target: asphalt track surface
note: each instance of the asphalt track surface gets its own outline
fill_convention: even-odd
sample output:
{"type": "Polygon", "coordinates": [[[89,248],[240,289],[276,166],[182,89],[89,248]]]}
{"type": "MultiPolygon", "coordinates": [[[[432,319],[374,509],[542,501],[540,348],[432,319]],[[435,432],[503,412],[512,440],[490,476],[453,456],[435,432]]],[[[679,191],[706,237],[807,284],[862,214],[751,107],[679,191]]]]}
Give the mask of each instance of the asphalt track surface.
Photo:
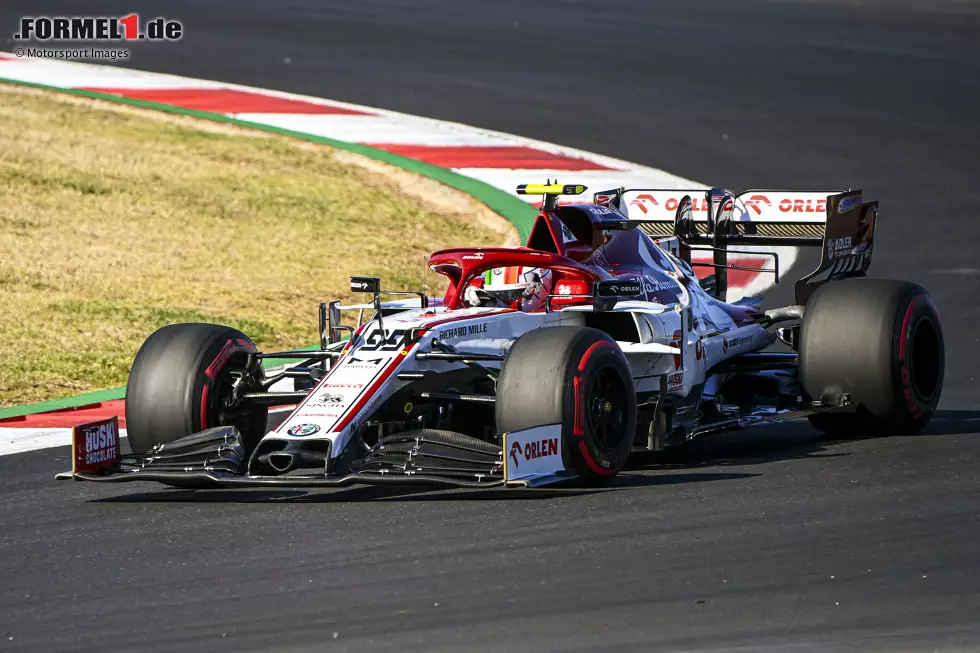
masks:
{"type": "MultiPolygon", "coordinates": [[[[918,281],[932,291],[944,322],[948,350],[944,402],[926,435],[837,442],[821,440],[804,424],[703,442],[685,454],[627,472],[609,489],[520,492],[347,490],[340,492],[185,492],[148,487],[53,483],[52,474],[69,466],[66,448],[0,457],[0,650],[427,650],[719,650],[826,651],[980,650],[980,413],[977,398],[980,196],[973,189],[980,172],[980,3],[692,0],[684,3],[600,2],[431,1],[262,3],[127,2],[124,10],[182,19],[188,34],[180,43],[139,46],[132,66],[295,91],[470,123],[589,149],[730,187],[860,186],[883,203],[873,273],[918,281]]],[[[78,15],[77,3],[4,2],[0,22],[11,33],[20,14],[78,15]]],[[[119,15],[116,3],[89,1],[86,13],[119,15]]]]}

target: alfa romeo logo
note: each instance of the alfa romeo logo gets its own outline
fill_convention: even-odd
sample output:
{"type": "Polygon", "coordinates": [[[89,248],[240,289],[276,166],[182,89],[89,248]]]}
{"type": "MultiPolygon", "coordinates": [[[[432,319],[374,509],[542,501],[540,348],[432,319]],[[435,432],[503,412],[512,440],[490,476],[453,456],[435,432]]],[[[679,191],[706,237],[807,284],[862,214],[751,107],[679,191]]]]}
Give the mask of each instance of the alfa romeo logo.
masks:
{"type": "Polygon", "coordinates": [[[287,433],[292,436],[301,437],[308,436],[317,433],[320,429],[319,425],[313,424],[298,424],[288,429],[287,433]]]}

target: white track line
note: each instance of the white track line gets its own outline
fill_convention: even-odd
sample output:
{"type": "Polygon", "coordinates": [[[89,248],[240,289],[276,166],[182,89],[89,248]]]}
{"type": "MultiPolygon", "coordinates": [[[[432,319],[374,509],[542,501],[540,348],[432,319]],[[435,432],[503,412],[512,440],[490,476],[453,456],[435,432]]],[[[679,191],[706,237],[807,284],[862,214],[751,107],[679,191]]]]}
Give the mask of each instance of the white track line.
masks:
{"type": "MultiPolygon", "coordinates": [[[[71,438],[72,428],[26,428],[0,427],[0,457],[37,450],[71,445],[71,438]]],[[[284,419],[294,407],[270,409],[270,416],[275,416],[281,414],[284,419]]],[[[127,437],[127,429],[120,429],[120,438],[127,437]]]]}
{"type": "MultiPolygon", "coordinates": [[[[55,447],[70,446],[72,429],[68,428],[16,428],[2,427],[0,431],[0,456],[8,455],[55,447]]],[[[120,438],[126,437],[126,429],[120,429],[120,438]]]]}

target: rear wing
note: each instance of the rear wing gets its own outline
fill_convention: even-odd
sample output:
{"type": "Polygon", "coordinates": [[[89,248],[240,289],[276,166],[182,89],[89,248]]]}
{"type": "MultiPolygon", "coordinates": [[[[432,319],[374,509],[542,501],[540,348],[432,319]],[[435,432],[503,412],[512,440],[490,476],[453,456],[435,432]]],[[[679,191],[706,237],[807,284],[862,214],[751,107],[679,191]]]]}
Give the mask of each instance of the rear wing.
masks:
{"type": "Polygon", "coordinates": [[[693,188],[689,189],[625,189],[595,193],[596,204],[610,204],[629,219],[638,222],[645,231],[655,236],[686,235],[675,233],[675,223],[681,202],[687,196],[691,201],[691,219],[697,232],[686,234],[688,241],[709,240],[719,219],[719,213],[730,213],[731,235],[753,236],[752,240],[766,239],[764,244],[821,245],[827,218],[827,197],[848,191],[837,190],[817,191],[786,191],[750,190],[737,194],[719,189],[693,188]]]}
{"type": "Polygon", "coordinates": [[[655,238],[678,236],[685,245],[686,260],[690,261],[690,246],[703,245],[714,253],[712,266],[716,269],[716,295],[723,299],[727,291],[728,247],[732,244],[747,246],[819,246],[825,251],[817,270],[797,283],[796,291],[797,303],[804,304],[817,285],[830,279],[863,276],[870,264],[878,202],[864,202],[860,190],[795,191],[756,189],[736,193],[718,188],[666,189],[620,189],[595,193],[594,202],[614,208],[655,238]]]}

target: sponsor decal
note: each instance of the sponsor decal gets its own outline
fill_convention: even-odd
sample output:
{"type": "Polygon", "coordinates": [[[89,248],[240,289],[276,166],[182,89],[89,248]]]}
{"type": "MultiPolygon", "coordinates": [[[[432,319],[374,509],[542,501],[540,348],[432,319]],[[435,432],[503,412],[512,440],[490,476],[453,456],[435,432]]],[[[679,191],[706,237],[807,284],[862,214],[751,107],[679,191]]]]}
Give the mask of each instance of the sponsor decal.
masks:
{"type": "Polygon", "coordinates": [[[778,206],[780,212],[787,213],[817,213],[826,214],[826,199],[821,199],[817,200],[811,199],[787,199],[782,200],[778,206]]]}
{"type": "Polygon", "coordinates": [[[539,440],[533,440],[523,444],[519,442],[513,442],[511,445],[509,455],[514,462],[516,468],[519,468],[520,460],[529,461],[548,456],[558,455],[559,451],[558,446],[558,437],[539,440]]]}
{"type": "Polygon", "coordinates": [[[344,403],[345,399],[344,395],[326,392],[325,392],[315,397],[306,405],[313,406],[336,406],[344,403]]]}
{"type": "Polygon", "coordinates": [[[845,238],[828,239],[826,244],[827,260],[834,260],[850,253],[852,246],[852,237],[843,237],[845,238]]]}
{"type": "Polygon", "coordinates": [[[512,443],[509,455],[514,462],[515,468],[519,468],[519,457],[523,457],[522,447],[519,442],[512,443]]]}
{"type": "Polygon", "coordinates": [[[567,305],[574,303],[570,298],[576,296],[583,297],[592,295],[591,290],[594,290],[589,283],[583,280],[572,280],[574,281],[563,282],[558,284],[555,289],[555,301],[560,304],[567,305]]]}
{"type": "MultiPolygon", "coordinates": [[[[277,428],[277,432],[284,432],[298,437],[302,437],[320,431],[332,431],[338,426],[337,430],[346,430],[353,416],[351,408],[368,387],[397,361],[391,354],[374,364],[370,361],[358,360],[356,364],[347,365],[342,363],[332,368],[326,377],[299,409],[296,414],[277,428]],[[319,424],[297,424],[306,416],[324,418],[317,420],[319,424]]],[[[367,402],[360,409],[370,414],[371,404],[378,396],[368,397],[367,402]]]]}
{"type": "MultiPolygon", "coordinates": [[[[692,212],[708,212],[708,203],[704,198],[698,197],[691,197],[691,206],[692,212]]],[[[675,212],[684,196],[669,198],[665,203],[666,210],[675,212]]]]}
{"type": "Polygon", "coordinates": [[[561,434],[562,428],[560,424],[552,424],[504,434],[504,466],[505,478],[512,480],[532,479],[553,476],[564,469],[561,442],[561,434]]]}
{"type": "Polygon", "coordinates": [[[640,194],[635,199],[630,202],[630,207],[636,206],[643,214],[649,212],[646,203],[651,204],[656,207],[660,204],[656,198],[649,194],[640,194]]]}
{"type": "Polygon", "coordinates": [[[650,294],[661,291],[676,290],[679,286],[675,279],[669,278],[658,279],[648,275],[643,276],[643,289],[646,293],[650,294]]]}
{"type": "Polygon", "coordinates": [[[385,334],[374,324],[373,330],[364,337],[364,345],[360,348],[366,351],[396,351],[402,347],[407,331],[406,329],[397,329],[385,334]]]}
{"type": "Polygon", "coordinates": [[[484,254],[481,252],[476,253],[462,256],[462,260],[481,260],[484,258],[484,254]]]}
{"type": "Polygon", "coordinates": [[[116,417],[104,421],[81,425],[76,427],[77,433],[74,440],[75,444],[75,471],[96,470],[105,465],[109,465],[116,462],[119,454],[118,423],[116,417]]]}
{"type": "MultiPolygon", "coordinates": [[[[572,243],[577,240],[568,227],[562,222],[561,228],[563,244],[572,243]]],[[[611,211],[606,210],[610,213],[611,211]]]]}
{"type": "Polygon", "coordinates": [[[380,278],[376,277],[350,276],[350,288],[352,292],[378,293],[381,291],[380,284],[381,282],[380,278]]]}
{"type": "Polygon", "coordinates": [[[727,353],[730,348],[734,348],[742,345],[751,343],[753,339],[753,336],[739,336],[732,338],[723,338],[723,352],[727,353]]]}
{"type": "Polygon", "coordinates": [[[756,215],[761,215],[763,211],[763,204],[765,208],[770,208],[772,205],[767,196],[757,194],[743,201],[744,205],[756,213],[756,215]]]}
{"type": "MultiPolygon", "coordinates": [[[[775,208],[781,213],[803,213],[826,214],[827,206],[826,198],[812,198],[782,197],[774,207],[775,199],[766,194],[754,194],[739,200],[749,215],[761,216],[775,208]]],[[[656,195],[651,193],[641,193],[629,202],[630,209],[635,208],[643,214],[654,212],[659,213],[676,212],[686,192],[679,191],[677,196],[656,195]]],[[[693,213],[707,213],[708,203],[699,191],[691,197],[691,209],[693,213]]],[[[734,206],[732,198],[724,194],[715,194],[712,199],[712,206],[716,208],[721,201],[727,197],[722,209],[724,211],[732,211],[734,206]]]]}
{"type": "Polygon", "coordinates": [[[384,362],[383,359],[369,360],[364,360],[353,358],[348,358],[344,365],[345,368],[362,369],[374,369],[379,366],[384,362]]]}
{"type": "Polygon", "coordinates": [[[684,372],[676,372],[668,375],[667,385],[668,391],[673,392],[682,390],[684,385],[683,379],[684,377],[684,372]]]}
{"type": "Polygon", "coordinates": [[[478,324],[449,328],[438,332],[437,339],[442,340],[454,339],[467,336],[481,336],[488,331],[488,323],[480,323],[478,324]]]}
{"type": "Polygon", "coordinates": [[[642,294],[645,285],[637,278],[609,281],[601,281],[596,283],[596,294],[600,296],[611,297],[635,297],[642,294]]]}
{"type": "Polygon", "coordinates": [[[608,208],[604,206],[597,206],[591,205],[586,207],[589,212],[594,215],[607,215],[615,213],[608,208]]]}
{"type": "MultiPolygon", "coordinates": [[[[648,213],[649,210],[646,204],[656,207],[661,207],[661,202],[656,197],[650,194],[645,193],[639,195],[629,203],[631,207],[635,206],[643,213],[648,213]]],[[[708,204],[703,197],[697,198],[691,197],[691,208],[693,212],[707,212],[708,208],[708,204]]],[[[684,195],[677,197],[669,197],[663,201],[663,210],[668,211],[676,211],[684,195]]]]}
{"type": "Polygon", "coordinates": [[[292,436],[301,437],[312,435],[320,431],[320,426],[316,424],[305,423],[292,426],[287,431],[288,434],[292,436]]]}

